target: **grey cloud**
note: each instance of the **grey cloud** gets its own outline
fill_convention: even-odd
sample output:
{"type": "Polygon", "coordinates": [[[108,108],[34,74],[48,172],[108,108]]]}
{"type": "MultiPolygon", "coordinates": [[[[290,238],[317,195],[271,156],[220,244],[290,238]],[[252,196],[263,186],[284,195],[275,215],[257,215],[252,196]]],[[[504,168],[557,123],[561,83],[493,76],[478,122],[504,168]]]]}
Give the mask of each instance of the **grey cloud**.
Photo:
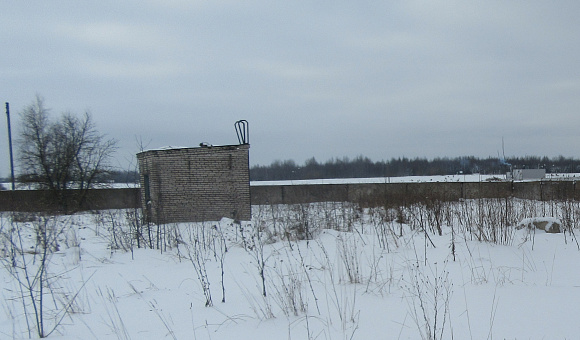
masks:
{"type": "MultiPolygon", "coordinates": [[[[579,21],[573,16],[580,11],[580,4],[572,1],[484,2],[444,1],[364,2],[244,2],[168,1],[82,3],[64,0],[35,5],[12,2],[0,4],[0,39],[7,48],[0,56],[2,100],[11,102],[14,113],[23,108],[40,92],[55,113],[66,110],[80,112],[90,108],[102,131],[120,140],[124,156],[136,153],[135,136],[151,141],[151,148],[166,145],[195,145],[204,140],[218,145],[236,142],[233,121],[244,118],[251,122],[251,163],[265,164],[274,160],[292,158],[299,162],[314,156],[321,161],[334,157],[365,155],[377,160],[393,157],[495,156],[503,135],[512,155],[536,154],[578,156],[574,146],[580,141],[571,128],[579,124],[580,50],[579,21]]],[[[0,140],[0,158],[7,159],[6,140],[0,140]]],[[[7,166],[2,166],[0,174],[7,174],[7,166]]]]}

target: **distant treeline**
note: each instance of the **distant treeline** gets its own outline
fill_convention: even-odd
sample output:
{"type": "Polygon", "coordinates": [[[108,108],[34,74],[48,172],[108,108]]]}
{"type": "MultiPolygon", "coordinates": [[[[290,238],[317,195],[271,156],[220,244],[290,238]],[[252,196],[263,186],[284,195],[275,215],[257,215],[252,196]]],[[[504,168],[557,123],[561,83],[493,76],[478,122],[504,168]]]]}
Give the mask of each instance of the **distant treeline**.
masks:
{"type": "Polygon", "coordinates": [[[468,174],[474,173],[489,174],[504,174],[512,168],[519,169],[530,168],[528,169],[545,168],[548,173],[561,173],[580,172],[580,160],[561,156],[552,158],[531,156],[521,157],[512,157],[501,160],[497,158],[491,158],[482,159],[471,156],[467,157],[445,158],[435,158],[431,160],[424,158],[394,158],[388,161],[381,161],[373,162],[368,157],[359,156],[353,159],[347,157],[340,159],[332,159],[322,163],[318,162],[315,158],[308,159],[303,165],[296,164],[293,160],[277,161],[267,166],[256,165],[250,168],[250,177],[252,181],[271,180],[287,180],[337,178],[393,177],[404,176],[418,176],[468,174]]]}
{"type": "MultiPolygon", "coordinates": [[[[562,156],[553,158],[532,156],[520,157],[510,157],[503,160],[492,158],[481,159],[476,157],[436,158],[429,160],[425,158],[394,158],[388,161],[381,161],[373,162],[367,157],[359,156],[353,159],[346,157],[339,159],[332,159],[322,163],[313,158],[308,159],[303,165],[297,164],[292,160],[276,161],[267,166],[255,165],[250,168],[250,177],[251,181],[274,180],[291,180],[308,179],[341,178],[387,177],[445,175],[478,173],[485,174],[504,174],[512,168],[518,169],[527,168],[531,169],[545,168],[548,173],[565,173],[580,172],[580,159],[567,158],[562,156]]],[[[105,183],[138,183],[139,175],[137,171],[128,171],[116,170],[101,175],[98,181],[105,183]]],[[[0,182],[9,183],[10,178],[0,178],[0,182]]],[[[0,187],[0,190],[8,189],[0,187]]]]}

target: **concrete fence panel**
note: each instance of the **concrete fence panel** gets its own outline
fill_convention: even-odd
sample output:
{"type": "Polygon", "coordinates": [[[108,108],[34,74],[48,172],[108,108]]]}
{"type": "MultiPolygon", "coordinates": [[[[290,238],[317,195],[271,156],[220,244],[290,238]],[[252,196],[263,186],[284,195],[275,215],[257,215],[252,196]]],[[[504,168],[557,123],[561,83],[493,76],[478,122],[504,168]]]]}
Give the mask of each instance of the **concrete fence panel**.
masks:
{"type": "MultiPolygon", "coordinates": [[[[580,188],[575,181],[536,181],[532,182],[481,182],[393,183],[285,185],[250,186],[251,205],[284,204],[294,204],[331,201],[340,202],[347,201],[360,203],[369,206],[402,204],[433,199],[451,201],[461,199],[494,198],[512,197],[539,200],[580,200],[580,188]]],[[[89,210],[133,208],[141,207],[142,194],[139,188],[125,188],[123,189],[95,189],[91,190],[82,209],[89,210]]],[[[16,191],[0,191],[0,211],[44,211],[59,210],[51,201],[49,191],[18,190],[16,191]]]]}

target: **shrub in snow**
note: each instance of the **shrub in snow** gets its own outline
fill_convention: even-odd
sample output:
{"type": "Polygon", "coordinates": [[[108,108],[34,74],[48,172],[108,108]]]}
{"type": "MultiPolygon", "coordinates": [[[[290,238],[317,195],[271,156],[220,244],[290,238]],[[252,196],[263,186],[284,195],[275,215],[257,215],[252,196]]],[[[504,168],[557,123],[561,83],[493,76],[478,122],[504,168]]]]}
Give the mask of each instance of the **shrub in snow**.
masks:
{"type": "Polygon", "coordinates": [[[521,229],[525,227],[532,229],[538,229],[546,231],[548,233],[560,233],[562,224],[560,220],[556,218],[552,217],[536,217],[532,218],[526,218],[520,221],[518,225],[517,229],[521,229]]]}

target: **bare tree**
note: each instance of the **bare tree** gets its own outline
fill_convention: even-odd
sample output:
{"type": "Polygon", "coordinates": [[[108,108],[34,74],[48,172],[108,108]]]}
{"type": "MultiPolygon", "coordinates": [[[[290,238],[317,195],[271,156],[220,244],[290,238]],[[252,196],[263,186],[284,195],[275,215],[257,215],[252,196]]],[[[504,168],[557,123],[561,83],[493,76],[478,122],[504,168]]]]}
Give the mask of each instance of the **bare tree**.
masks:
{"type": "Polygon", "coordinates": [[[63,113],[59,120],[52,121],[49,116],[49,110],[45,107],[43,98],[37,95],[36,100],[21,113],[21,132],[19,140],[19,157],[21,168],[21,181],[37,184],[40,189],[49,189],[61,209],[68,211],[84,203],[88,190],[93,187],[97,178],[108,171],[108,162],[116,148],[116,141],[112,139],[106,139],[104,135],[98,133],[90,114],[87,112],[80,118],[70,113],[63,113]],[[77,189],[72,196],[69,189],[77,189]],[[70,201],[75,203],[74,207],[69,206],[70,201]]]}

